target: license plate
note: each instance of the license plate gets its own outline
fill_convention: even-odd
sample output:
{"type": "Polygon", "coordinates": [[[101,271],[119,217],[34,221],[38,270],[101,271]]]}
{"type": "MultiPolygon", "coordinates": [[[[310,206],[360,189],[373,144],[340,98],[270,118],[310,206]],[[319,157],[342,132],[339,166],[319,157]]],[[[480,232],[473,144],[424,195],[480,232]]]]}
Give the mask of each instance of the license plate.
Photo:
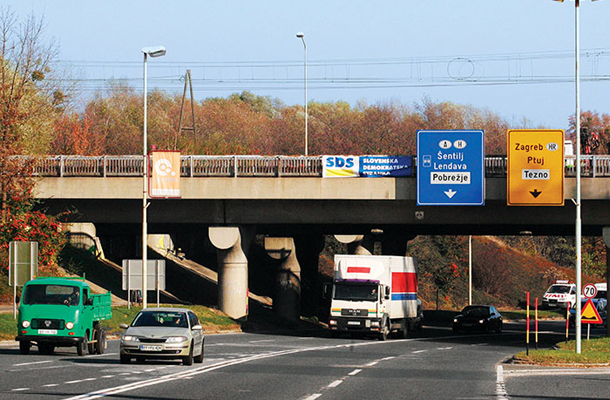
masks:
{"type": "Polygon", "coordinates": [[[347,325],[348,324],[349,325],[353,325],[360,326],[360,322],[358,321],[348,321],[347,325]]]}
{"type": "Polygon", "coordinates": [[[140,348],[140,350],[145,351],[162,351],[163,347],[163,346],[145,345],[141,345],[140,348]]]}
{"type": "Polygon", "coordinates": [[[39,329],[38,332],[40,334],[52,335],[56,335],[57,334],[57,330],[43,329],[39,329]]]}

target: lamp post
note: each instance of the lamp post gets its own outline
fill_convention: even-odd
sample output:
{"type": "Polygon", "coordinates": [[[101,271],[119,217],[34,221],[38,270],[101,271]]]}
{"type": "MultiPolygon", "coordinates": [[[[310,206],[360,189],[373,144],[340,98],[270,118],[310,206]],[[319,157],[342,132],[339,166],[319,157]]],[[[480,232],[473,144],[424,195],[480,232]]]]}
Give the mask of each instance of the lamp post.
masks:
{"type": "Polygon", "coordinates": [[[147,234],[148,230],[147,225],[148,189],[148,168],[147,145],[147,57],[160,57],[165,55],[167,50],[162,46],[157,46],[153,47],[146,47],[141,50],[144,56],[143,69],[143,157],[143,177],[142,232],[142,304],[143,308],[147,308],[147,234]]]}
{"type": "MultiPolygon", "coordinates": [[[[575,223],[576,249],[576,308],[575,312],[576,316],[575,330],[576,340],[576,353],[581,354],[581,294],[581,270],[582,266],[581,249],[582,234],[581,207],[581,144],[580,121],[580,93],[579,54],[580,50],[579,37],[579,16],[580,0],[575,0],[575,124],[576,146],[576,197],[575,201],[576,213],[575,223]]],[[[553,0],[562,2],[565,0],[553,0]]]]}
{"type": "Polygon", "coordinates": [[[303,44],[304,50],[304,96],[305,118],[305,156],[309,155],[308,154],[308,115],[307,92],[307,47],[304,38],[304,32],[297,32],[296,37],[301,39],[303,44]]]}

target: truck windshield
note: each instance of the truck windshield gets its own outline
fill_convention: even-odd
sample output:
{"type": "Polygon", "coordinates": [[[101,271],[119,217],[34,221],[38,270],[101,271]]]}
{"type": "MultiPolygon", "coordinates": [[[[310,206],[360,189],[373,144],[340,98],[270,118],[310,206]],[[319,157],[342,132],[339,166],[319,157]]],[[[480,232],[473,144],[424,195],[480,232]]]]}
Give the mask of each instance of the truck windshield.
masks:
{"type": "Polygon", "coordinates": [[[79,287],[75,286],[52,285],[35,284],[37,285],[30,285],[26,286],[23,296],[23,304],[54,304],[77,305],[79,304],[79,287]]]}
{"type": "Polygon", "coordinates": [[[339,282],[335,284],[334,299],[340,300],[363,301],[376,301],[378,297],[378,286],[375,284],[367,284],[353,283],[339,282]]]}

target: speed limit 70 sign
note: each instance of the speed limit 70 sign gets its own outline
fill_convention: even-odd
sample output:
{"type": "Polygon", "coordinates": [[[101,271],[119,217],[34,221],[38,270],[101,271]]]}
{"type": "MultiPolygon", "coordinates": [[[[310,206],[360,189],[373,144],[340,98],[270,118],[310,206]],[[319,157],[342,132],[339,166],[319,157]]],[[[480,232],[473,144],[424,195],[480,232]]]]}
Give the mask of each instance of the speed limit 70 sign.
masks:
{"type": "Polygon", "coordinates": [[[597,289],[595,285],[593,284],[588,284],[583,287],[583,296],[590,299],[595,297],[597,293],[597,289]]]}

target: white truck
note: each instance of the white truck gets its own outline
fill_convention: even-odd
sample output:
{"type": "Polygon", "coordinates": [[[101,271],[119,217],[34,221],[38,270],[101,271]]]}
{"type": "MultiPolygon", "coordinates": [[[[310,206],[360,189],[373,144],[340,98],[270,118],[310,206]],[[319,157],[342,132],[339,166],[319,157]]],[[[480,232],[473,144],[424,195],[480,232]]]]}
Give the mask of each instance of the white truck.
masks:
{"type": "Polygon", "coordinates": [[[423,322],[423,313],[421,302],[417,297],[417,259],[409,257],[365,255],[334,255],[334,277],[331,291],[328,285],[325,290],[326,294],[331,294],[331,301],[329,325],[331,336],[335,337],[342,333],[376,335],[379,340],[386,340],[390,332],[396,331],[399,337],[406,338],[409,330],[420,329],[423,322]]]}
{"type": "Polygon", "coordinates": [[[542,303],[542,308],[557,308],[566,309],[572,306],[576,303],[576,285],[570,281],[566,280],[556,280],[547,290],[543,296],[542,303]]]}

